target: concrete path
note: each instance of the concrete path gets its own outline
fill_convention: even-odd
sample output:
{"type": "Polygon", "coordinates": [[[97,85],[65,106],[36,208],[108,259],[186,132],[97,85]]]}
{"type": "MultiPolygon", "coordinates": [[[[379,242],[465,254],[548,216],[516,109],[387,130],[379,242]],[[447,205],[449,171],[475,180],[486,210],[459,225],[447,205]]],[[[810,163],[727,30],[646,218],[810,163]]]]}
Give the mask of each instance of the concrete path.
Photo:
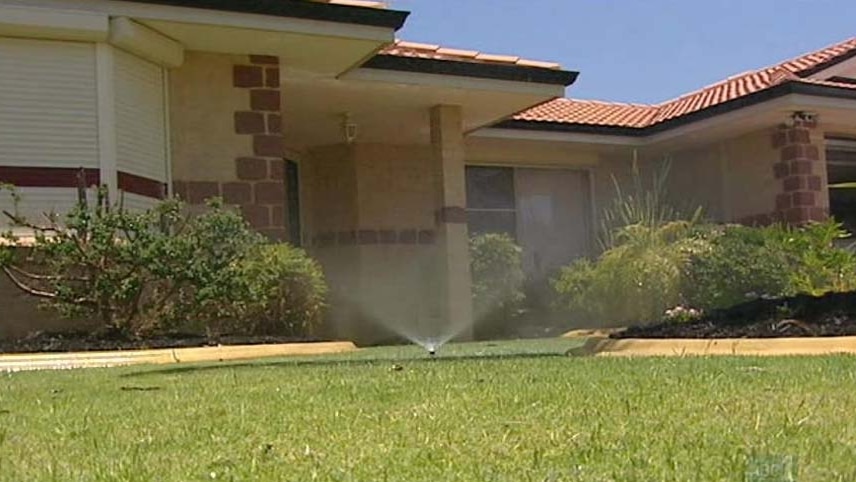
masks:
{"type": "Polygon", "coordinates": [[[801,338],[754,338],[732,339],[625,339],[591,338],[580,348],[570,353],[575,355],[602,356],[703,356],[726,355],[761,356],[856,354],[856,337],[805,337],[801,338]]]}
{"type": "Polygon", "coordinates": [[[272,357],[303,355],[315,355],[341,353],[358,350],[352,342],[321,342],[319,343],[296,343],[269,345],[250,345],[168,349],[66,353],[0,355],[0,372],[9,371],[86,368],[87,367],[107,367],[142,364],[159,364],[224,361],[272,357]]]}

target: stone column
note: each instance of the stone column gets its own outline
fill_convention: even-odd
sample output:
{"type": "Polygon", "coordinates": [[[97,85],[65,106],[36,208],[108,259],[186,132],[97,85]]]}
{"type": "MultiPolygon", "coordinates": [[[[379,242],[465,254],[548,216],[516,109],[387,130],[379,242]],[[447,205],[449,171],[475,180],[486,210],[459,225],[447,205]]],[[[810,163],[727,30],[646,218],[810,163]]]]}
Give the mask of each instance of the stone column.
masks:
{"type": "Polygon", "coordinates": [[[470,265],[468,246],[468,234],[465,209],[466,203],[465,160],[462,114],[460,106],[438,105],[431,109],[431,142],[433,150],[433,168],[435,178],[437,234],[436,239],[440,317],[439,321],[447,326],[461,329],[459,338],[472,338],[472,307],[470,265]]]}
{"type": "Polygon", "coordinates": [[[822,149],[823,145],[822,133],[815,132],[816,121],[795,120],[781,127],[773,136],[773,146],[780,150],[780,161],[774,165],[775,177],[781,181],[781,190],[776,199],[776,210],[772,218],[793,225],[798,225],[827,219],[829,215],[828,206],[825,156],[822,149]]]}

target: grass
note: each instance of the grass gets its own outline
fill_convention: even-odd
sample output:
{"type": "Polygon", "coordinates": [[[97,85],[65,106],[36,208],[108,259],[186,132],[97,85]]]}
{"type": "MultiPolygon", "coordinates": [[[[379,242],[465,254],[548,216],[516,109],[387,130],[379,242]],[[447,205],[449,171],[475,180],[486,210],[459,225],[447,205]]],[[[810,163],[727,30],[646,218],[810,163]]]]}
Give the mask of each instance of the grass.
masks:
{"type": "Polygon", "coordinates": [[[576,341],[549,341],[454,345],[433,361],[413,347],[371,349],[349,355],[263,361],[241,364],[135,367],[0,375],[0,480],[142,480],[183,481],[202,480],[519,481],[790,480],[783,478],[746,478],[747,469],[776,469],[777,464],[793,463],[800,481],[856,481],[856,357],[607,359],[562,357],[576,341]]]}

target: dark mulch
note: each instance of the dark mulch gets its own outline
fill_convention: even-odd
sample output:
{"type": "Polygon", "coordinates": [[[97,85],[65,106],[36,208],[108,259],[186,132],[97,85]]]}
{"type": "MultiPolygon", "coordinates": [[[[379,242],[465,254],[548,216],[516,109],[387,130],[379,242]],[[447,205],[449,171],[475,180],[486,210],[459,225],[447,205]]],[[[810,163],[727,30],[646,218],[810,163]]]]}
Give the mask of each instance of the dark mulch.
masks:
{"type": "Polygon", "coordinates": [[[773,299],[761,299],[748,302],[730,308],[712,312],[702,320],[686,323],[662,323],[645,326],[635,326],[611,335],[612,338],[763,338],[790,337],[847,336],[856,336],[856,292],[830,293],[820,296],[799,295],[792,297],[773,299]]]}
{"type": "Polygon", "coordinates": [[[153,349],[168,348],[185,348],[224,345],[253,345],[304,342],[326,341],[318,338],[274,336],[222,336],[215,338],[190,334],[171,334],[139,339],[133,339],[116,334],[95,334],[90,332],[46,333],[40,332],[18,340],[0,340],[0,353],[51,353],[101,351],[153,349]]]}

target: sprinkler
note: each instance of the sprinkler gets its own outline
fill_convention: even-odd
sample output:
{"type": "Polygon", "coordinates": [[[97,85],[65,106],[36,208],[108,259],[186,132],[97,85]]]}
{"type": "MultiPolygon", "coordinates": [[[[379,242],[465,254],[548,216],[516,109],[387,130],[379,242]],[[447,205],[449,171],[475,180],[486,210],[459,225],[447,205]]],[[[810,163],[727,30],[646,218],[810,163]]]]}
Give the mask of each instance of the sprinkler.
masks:
{"type": "Polygon", "coordinates": [[[429,348],[428,351],[429,355],[433,357],[434,356],[436,355],[436,352],[434,348],[432,347],[433,348],[429,348]]]}
{"type": "Polygon", "coordinates": [[[436,345],[432,343],[429,343],[425,348],[427,349],[429,356],[434,357],[436,354],[436,345]]]}

